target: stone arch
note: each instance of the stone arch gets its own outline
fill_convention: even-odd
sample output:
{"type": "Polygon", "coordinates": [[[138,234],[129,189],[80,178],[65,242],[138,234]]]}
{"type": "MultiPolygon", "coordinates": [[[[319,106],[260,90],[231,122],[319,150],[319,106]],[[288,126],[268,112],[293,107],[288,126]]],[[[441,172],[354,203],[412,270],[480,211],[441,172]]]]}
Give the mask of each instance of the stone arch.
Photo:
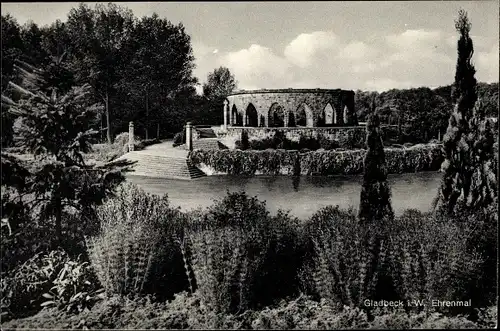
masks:
{"type": "Polygon", "coordinates": [[[305,103],[301,103],[297,109],[295,113],[296,126],[314,127],[313,117],[313,113],[310,107],[305,103]]]}
{"type": "Polygon", "coordinates": [[[257,111],[255,107],[252,103],[249,103],[246,110],[246,114],[247,118],[246,119],[246,126],[255,127],[259,126],[258,125],[258,116],[257,111]]]}
{"type": "Polygon", "coordinates": [[[325,125],[331,125],[335,123],[336,123],[336,114],[333,106],[329,103],[328,102],[323,111],[325,120],[325,125]]]}
{"type": "Polygon", "coordinates": [[[231,110],[231,121],[231,125],[236,126],[243,126],[243,119],[241,114],[239,113],[237,108],[234,104],[231,110]]]}
{"type": "Polygon", "coordinates": [[[277,103],[273,103],[270,108],[268,114],[268,127],[283,127],[285,123],[285,112],[282,106],[281,106],[277,103]]]}

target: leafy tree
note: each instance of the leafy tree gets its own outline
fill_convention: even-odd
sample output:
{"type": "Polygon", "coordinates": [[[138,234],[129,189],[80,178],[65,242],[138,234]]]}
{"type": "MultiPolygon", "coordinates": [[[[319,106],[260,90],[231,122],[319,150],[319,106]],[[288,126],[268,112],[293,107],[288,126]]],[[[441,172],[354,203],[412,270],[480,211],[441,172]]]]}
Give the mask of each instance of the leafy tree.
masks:
{"type": "Polygon", "coordinates": [[[225,97],[237,88],[237,82],[233,74],[225,67],[219,67],[207,75],[207,80],[203,85],[203,98],[201,98],[201,106],[195,116],[197,119],[196,123],[209,124],[217,124],[221,123],[223,101],[225,97]]]}
{"type": "MultiPolygon", "coordinates": [[[[59,93],[58,87],[48,88],[46,78],[50,75],[42,70],[38,70],[20,61],[16,66],[19,75],[23,77],[24,85],[10,84],[25,96],[16,102],[2,95],[2,104],[8,107],[10,111],[20,117],[20,126],[16,128],[20,146],[24,152],[33,155],[34,161],[30,174],[25,178],[24,189],[26,193],[34,195],[30,208],[39,208],[43,220],[52,220],[58,243],[62,242],[62,217],[64,212],[90,212],[94,204],[99,204],[108,194],[112,193],[115,187],[124,180],[122,171],[127,170],[128,162],[118,162],[99,166],[86,164],[82,154],[90,151],[95,132],[89,128],[89,121],[99,107],[92,104],[90,86],[73,87],[65,94],[59,93]]],[[[62,70],[54,70],[51,74],[57,74],[62,70]]],[[[51,81],[58,81],[55,76],[51,81]]]]}
{"type": "Polygon", "coordinates": [[[112,134],[111,111],[112,100],[116,95],[116,86],[119,79],[119,71],[129,59],[125,55],[129,54],[121,50],[126,43],[130,37],[134,21],[132,12],[110,3],[107,7],[101,4],[96,5],[94,11],[82,3],[78,8],[72,9],[69,14],[67,24],[72,42],[72,56],[76,72],[77,81],[81,84],[87,83],[91,85],[96,96],[104,105],[106,117],[108,143],[112,143],[113,138],[112,134]]]}
{"type": "MultiPolygon", "coordinates": [[[[23,41],[21,35],[21,30],[16,20],[8,14],[9,15],[1,15],[1,73],[2,71],[1,84],[2,92],[3,94],[7,87],[7,83],[13,79],[14,62],[21,57],[24,47],[23,41]]],[[[2,104],[1,113],[1,146],[6,147],[12,144],[13,134],[13,124],[15,119],[14,116],[7,111],[8,108],[2,104]]]]}
{"type": "Polygon", "coordinates": [[[203,84],[203,93],[207,98],[212,99],[217,99],[225,97],[236,89],[237,85],[234,75],[230,72],[228,68],[224,67],[219,67],[212,72],[208,74],[207,82],[203,84]]]}
{"type": "Polygon", "coordinates": [[[485,110],[482,102],[477,102],[477,83],[474,76],[476,71],[471,61],[473,53],[473,42],[469,35],[471,27],[466,11],[460,10],[455,26],[460,35],[457,48],[458,52],[455,79],[452,92],[452,97],[456,102],[454,110],[449,119],[449,125],[443,141],[444,145],[445,159],[443,166],[444,175],[434,207],[439,211],[444,211],[450,214],[458,210],[476,211],[487,209],[498,197],[497,172],[494,168],[494,147],[495,139],[492,124],[485,117],[485,110]]]}
{"type": "Polygon", "coordinates": [[[366,140],[367,150],[364,160],[363,182],[360,197],[359,218],[361,222],[374,222],[381,221],[388,218],[393,218],[394,215],[391,204],[391,192],[390,187],[387,181],[387,170],[385,160],[385,155],[379,127],[380,120],[377,114],[374,113],[369,116],[367,123],[367,136],[366,140]]]}
{"type": "Polygon", "coordinates": [[[39,27],[32,21],[28,21],[21,29],[21,37],[23,41],[24,49],[23,56],[20,58],[26,61],[32,63],[34,63],[39,66],[42,66],[47,63],[48,59],[48,55],[44,50],[42,46],[42,42],[43,34],[39,27]]]}
{"type": "Polygon", "coordinates": [[[149,136],[149,130],[152,126],[157,128],[171,125],[172,115],[180,106],[176,101],[180,95],[185,94],[186,88],[188,91],[197,80],[191,75],[194,67],[194,60],[192,48],[190,44],[190,37],[186,34],[182,24],[174,25],[166,19],[161,19],[156,13],[149,17],[144,17],[136,22],[128,44],[124,47],[124,51],[133,55],[125,68],[121,80],[121,93],[129,95],[127,102],[132,102],[135,106],[128,119],[136,121],[139,130],[142,126],[147,140],[149,136]]]}

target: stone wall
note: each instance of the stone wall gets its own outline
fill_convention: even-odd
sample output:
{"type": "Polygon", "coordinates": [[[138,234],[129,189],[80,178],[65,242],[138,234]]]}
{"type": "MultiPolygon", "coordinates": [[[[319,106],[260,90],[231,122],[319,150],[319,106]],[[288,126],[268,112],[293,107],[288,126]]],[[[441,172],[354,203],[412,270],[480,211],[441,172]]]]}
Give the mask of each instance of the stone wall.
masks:
{"type": "MultiPolygon", "coordinates": [[[[249,127],[245,128],[233,127],[229,127],[225,130],[220,127],[212,127],[220,141],[230,149],[234,149],[236,141],[241,139],[241,134],[243,130],[247,131],[249,140],[271,138],[279,131],[283,132],[286,138],[292,141],[299,141],[301,137],[308,138],[325,139],[333,142],[334,141],[342,148],[364,148],[365,144],[366,130],[366,126],[351,126],[347,127],[334,127],[312,128],[253,128],[249,127]]],[[[381,129],[385,141],[392,139],[397,135],[397,128],[393,126],[383,126],[381,129]]]]}
{"type": "Polygon", "coordinates": [[[285,89],[281,90],[265,90],[243,91],[235,92],[227,97],[228,105],[228,123],[236,124],[232,119],[235,113],[238,114],[238,121],[241,126],[268,126],[268,122],[272,111],[278,106],[285,112],[285,122],[287,122],[289,113],[296,115],[300,112],[304,112],[308,120],[306,126],[311,127],[322,126],[325,118],[325,112],[332,111],[337,125],[357,125],[357,119],[355,114],[354,97],[354,92],[349,90],[333,89],[285,89]],[[254,111],[257,113],[258,124],[247,116],[253,116],[254,111]],[[253,122],[258,125],[250,125],[246,122],[253,122]],[[347,118],[347,123],[343,120],[347,118]]]}

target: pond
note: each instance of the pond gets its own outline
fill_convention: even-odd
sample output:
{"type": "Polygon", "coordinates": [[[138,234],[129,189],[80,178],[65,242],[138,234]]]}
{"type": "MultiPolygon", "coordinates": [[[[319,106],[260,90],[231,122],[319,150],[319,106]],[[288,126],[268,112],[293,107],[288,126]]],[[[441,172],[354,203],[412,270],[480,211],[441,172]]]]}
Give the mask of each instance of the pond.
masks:
{"type": "MultiPolygon", "coordinates": [[[[193,180],[181,180],[156,178],[128,175],[128,181],[137,184],[147,192],[162,195],[167,193],[172,206],[180,206],[184,211],[199,207],[206,207],[212,204],[214,199],[223,198],[228,190],[232,192],[243,190],[252,196],[256,196],[261,201],[265,200],[268,209],[273,216],[279,209],[290,210],[291,214],[302,219],[306,219],[321,208],[330,205],[339,205],[342,209],[351,206],[358,208],[362,180],[362,176],[336,177],[312,177],[262,176],[249,177],[235,176],[209,176],[193,180]]],[[[388,179],[392,190],[392,205],[396,214],[400,214],[406,209],[412,208],[422,211],[428,211],[439,187],[442,174],[438,172],[421,172],[417,173],[388,175],[388,179]]]]}

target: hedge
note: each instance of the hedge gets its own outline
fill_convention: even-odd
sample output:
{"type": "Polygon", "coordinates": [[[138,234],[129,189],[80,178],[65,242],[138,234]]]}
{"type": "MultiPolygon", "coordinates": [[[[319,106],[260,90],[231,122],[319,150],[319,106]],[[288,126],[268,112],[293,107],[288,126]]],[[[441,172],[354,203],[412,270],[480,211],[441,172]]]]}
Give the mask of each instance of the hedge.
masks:
{"type": "MultiPolygon", "coordinates": [[[[279,149],[275,150],[269,149],[264,151],[254,150],[195,150],[190,152],[188,156],[193,165],[205,165],[218,172],[236,175],[350,175],[363,173],[363,160],[366,150],[351,150],[347,151],[329,150],[308,151],[286,150],[279,149]]],[[[441,144],[428,144],[426,145],[416,145],[410,148],[385,148],[388,173],[408,173],[422,171],[434,171],[439,170],[444,157],[441,144]]]]}

